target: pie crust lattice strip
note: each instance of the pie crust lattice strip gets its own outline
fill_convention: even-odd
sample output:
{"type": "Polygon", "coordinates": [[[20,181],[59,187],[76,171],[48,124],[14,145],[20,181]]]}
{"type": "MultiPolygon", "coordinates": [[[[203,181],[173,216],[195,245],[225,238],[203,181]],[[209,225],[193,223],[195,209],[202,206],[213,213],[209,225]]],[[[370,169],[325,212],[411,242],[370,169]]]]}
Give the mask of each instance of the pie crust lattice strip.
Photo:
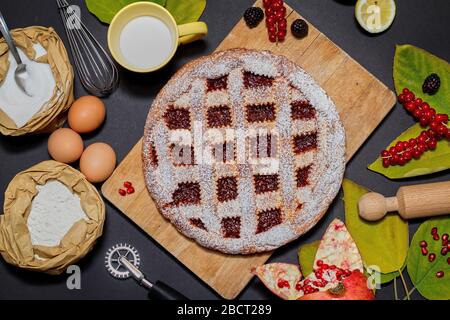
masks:
{"type": "Polygon", "coordinates": [[[143,150],[144,174],[148,190],[163,215],[172,222],[179,231],[205,247],[232,254],[247,254],[275,249],[297,238],[313,227],[324,214],[339,190],[345,166],[345,133],[334,104],[321,87],[302,69],[284,57],[265,51],[236,49],[217,53],[194,61],[182,68],[159,93],[150,110],[145,128],[143,150]]]}

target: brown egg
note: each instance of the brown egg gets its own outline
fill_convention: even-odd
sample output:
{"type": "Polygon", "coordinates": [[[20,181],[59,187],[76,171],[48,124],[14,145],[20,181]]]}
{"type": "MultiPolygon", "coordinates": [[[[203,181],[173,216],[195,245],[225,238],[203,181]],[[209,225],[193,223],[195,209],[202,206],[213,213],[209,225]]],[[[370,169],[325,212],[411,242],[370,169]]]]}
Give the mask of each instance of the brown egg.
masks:
{"type": "Polygon", "coordinates": [[[86,176],[87,180],[93,183],[97,183],[105,181],[113,172],[115,168],[116,164],[116,156],[115,152],[108,144],[104,143],[95,143],[86,148],[86,149],[83,153],[80,160],[80,169],[82,173],[86,176]]]}
{"type": "Polygon", "coordinates": [[[106,113],[105,106],[102,100],[94,96],[83,96],[75,101],[72,105],[69,111],[68,118],[68,122],[70,127],[75,131],[79,133],[88,133],[93,131],[100,127],[103,122],[104,122],[106,113]]]}
{"type": "Polygon", "coordinates": [[[48,140],[48,151],[51,157],[55,160],[67,164],[72,163],[78,160],[82,154],[84,147],[82,139],[80,135],[74,131],[70,129],[66,128],[62,128],[53,132],[50,136],[48,140]]]}

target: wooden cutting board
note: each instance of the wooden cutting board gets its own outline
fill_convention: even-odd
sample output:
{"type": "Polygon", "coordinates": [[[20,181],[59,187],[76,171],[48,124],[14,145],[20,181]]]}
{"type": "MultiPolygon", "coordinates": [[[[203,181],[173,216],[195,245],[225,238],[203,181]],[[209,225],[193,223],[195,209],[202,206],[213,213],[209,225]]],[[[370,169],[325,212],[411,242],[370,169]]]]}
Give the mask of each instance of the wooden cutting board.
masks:
{"type": "MultiPolygon", "coordinates": [[[[269,42],[264,22],[254,29],[248,29],[242,19],[220,45],[216,50],[225,50],[233,48],[249,48],[269,50],[277,54],[284,55],[302,67],[313,76],[335,102],[346,130],[347,140],[347,160],[350,159],[395,104],[396,98],[393,92],[355,61],[323,34],[311,25],[308,36],[301,40],[295,39],[289,32],[285,42],[277,45],[269,42]]],[[[142,171],[141,158],[142,139],[134,147],[102,188],[103,195],[113,204],[188,268],[224,298],[233,299],[242,291],[252,278],[250,271],[252,267],[265,263],[272,253],[247,256],[226,255],[206,249],[180,234],[172,225],[161,216],[146,189],[142,171]],[[132,181],[136,190],[135,194],[125,197],[119,195],[118,190],[126,180],[132,181]]],[[[287,5],[288,25],[301,16],[287,5]]],[[[261,7],[261,1],[257,1],[256,5],[261,7]]]]}

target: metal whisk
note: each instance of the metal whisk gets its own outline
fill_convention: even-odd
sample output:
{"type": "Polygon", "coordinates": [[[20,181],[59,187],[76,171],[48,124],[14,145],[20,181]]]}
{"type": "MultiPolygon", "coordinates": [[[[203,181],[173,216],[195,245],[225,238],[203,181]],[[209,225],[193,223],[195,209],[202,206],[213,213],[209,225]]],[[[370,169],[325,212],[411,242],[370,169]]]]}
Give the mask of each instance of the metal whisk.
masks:
{"type": "Polygon", "coordinates": [[[61,17],[66,31],[76,68],[81,81],[86,90],[92,94],[100,97],[108,95],[117,88],[119,80],[119,76],[117,68],[109,55],[80,19],[78,7],[69,5],[66,0],[56,0],[61,17]]]}

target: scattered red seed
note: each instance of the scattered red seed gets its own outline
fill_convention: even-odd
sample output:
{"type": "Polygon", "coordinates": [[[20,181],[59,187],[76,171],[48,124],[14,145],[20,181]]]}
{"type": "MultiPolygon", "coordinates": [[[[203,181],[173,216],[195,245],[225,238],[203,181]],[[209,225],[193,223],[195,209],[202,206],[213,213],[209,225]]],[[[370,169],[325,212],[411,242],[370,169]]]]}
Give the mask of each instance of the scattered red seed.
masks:
{"type": "Polygon", "coordinates": [[[441,255],[446,256],[448,252],[448,251],[447,247],[443,247],[441,250],[441,255]]]}
{"type": "Polygon", "coordinates": [[[425,248],[421,248],[421,252],[423,256],[426,256],[428,254],[428,250],[425,248]]]}
{"type": "Polygon", "coordinates": [[[127,194],[131,194],[135,193],[135,191],[134,186],[133,188],[132,186],[127,189],[127,194]]]}
{"type": "Polygon", "coordinates": [[[440,271],[436,272],[436,277],[438,278],[442,278],[444,276],[444,272],[443,271],[440,271]]]}
{"type": "Polygon", "coordinates": [[[132,187],[132,183],[128,181],[124,182],[124,187],[128,189],[128,188],[132,187]]]}
{"type": "Polygon", "coordinates": [[[431,230],[431,235],[433,235],[437,234],[438,230],[437,227],[433,227],[431,230]]]}
{"type": "Polygon", "coordinates": [[[424,240],[422,240],[419,245],[421,246],[419,247],[426,248],[427,246],[427,242],[424,240]]]}
{"type": "Polygon", "coordinates": [[[448,259],[447,257],[447,262],[450,266],[450,257],[448,259]]]}
{"type": "Polygon", "coordinates": [[[433,262],[435,260],[436,256],[434,253],[430,253],[428,256],[428,258],[429,262],[433,262]]]}
{"type": "Polygon", "coordinates": [[[433,236],[433,240],[438,241],[440,238],[438,234],[434,234],[433,236]]]}
{"type": "Polygon", "coordinates": [[[301,291],[302,289],[301,283],[297,283],[295,287],[295,288],[297,291],[301,291]]]}
{"type": "Polygon", "coordinates": [[[323,265],[323,261],[319,259],[319,261],[318,259],[316,263],[318,267],[321,267],[323,265]]]}
{"type": "Polygon", "coordinates": [[[118,191],[121,196],[126,196],[127,192],[125,190],[121,189],[118,190],[118,191]]]}

